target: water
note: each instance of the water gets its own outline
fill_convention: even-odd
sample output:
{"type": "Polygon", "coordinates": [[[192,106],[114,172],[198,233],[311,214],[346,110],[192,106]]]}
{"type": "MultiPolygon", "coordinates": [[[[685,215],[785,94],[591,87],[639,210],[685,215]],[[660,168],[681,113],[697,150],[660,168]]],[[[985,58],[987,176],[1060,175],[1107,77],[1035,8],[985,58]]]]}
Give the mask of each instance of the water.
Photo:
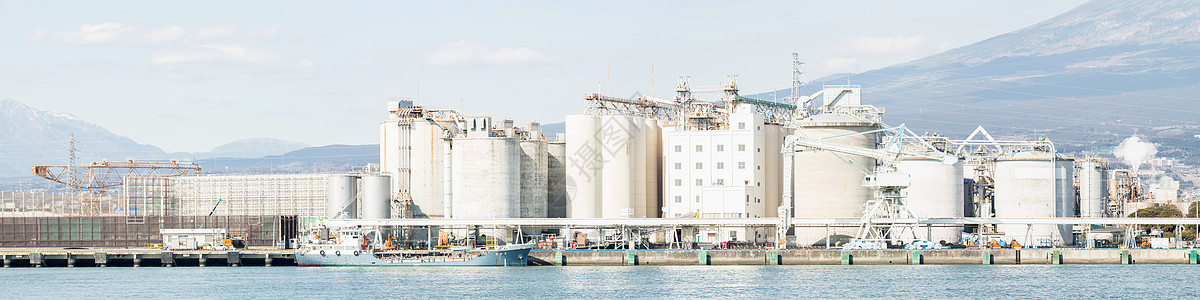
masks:
{"type": "Polygon", "coordinates": [[[925,265],[921,266],[747,266],[481,267],[332,268],[274,267],[74,268],[18,268],[0,269],[0,296],[7,299],[46,298],[171,298],[175,299],[214,298],[295,298],[306,299],[329,298],[532,298],[784,298],[1055,298],[1198,298],[1200,293],[1185,286],[1200,274],[1200,267],[1189,265],[925,265]]]}

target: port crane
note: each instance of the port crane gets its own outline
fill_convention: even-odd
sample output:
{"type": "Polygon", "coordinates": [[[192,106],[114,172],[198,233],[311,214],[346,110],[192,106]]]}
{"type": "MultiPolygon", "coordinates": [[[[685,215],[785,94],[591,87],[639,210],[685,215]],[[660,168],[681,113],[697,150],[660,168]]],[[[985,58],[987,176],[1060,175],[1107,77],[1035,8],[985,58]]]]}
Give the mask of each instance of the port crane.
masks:
{"type": "Polygon", "coordinates": [[[83,166],[76,166],[72,163],[67,166],[32,166],[32,174],[52,181],[60,183],[83,192],[82,211],[88,215],[97,215],[103,213],[103,209],[99,204],[100,197],[106,189],[122,185],[127,177],[171,177],[185,175],[191,173],[199,173],[201,169],[199,165],[193,162],[165,161],[137,161],[131,159],[124,161],[107,161],[93,162],[89,165],[83,166]]]}
{"type": "Polygon", "coordinates": [[[874,199],[865,204],[860,227],[855,240],[871,242],[897,241],[907,236],[915,240],[916,218],[906,206],[903,190],[909,186],[911,178],[910,174],[898,170],[897,163],[904,158],[920,158],[937,160],[947,164],[954,164],[958,158],[943,152],[902,125],[856,133],[822,138],[813,138],[806,135],[802,127],[794,127],[794,134],[787,136],[784,142],[784,167],[785,179],[784,206],[779,209],[784,223],[777,235],[782,241],[790,224],[786,224],[790,219],[792,198],[795,188],[791,176],[796,150],[805,149],[868,157],[876,160],[876,170],[864,170],[863,186],[874,188],[874,199]],[[882,138],[882,143],[877,149],[846,145],[830,141],[834,139],[867,134],[879,134],[882,138]]]}

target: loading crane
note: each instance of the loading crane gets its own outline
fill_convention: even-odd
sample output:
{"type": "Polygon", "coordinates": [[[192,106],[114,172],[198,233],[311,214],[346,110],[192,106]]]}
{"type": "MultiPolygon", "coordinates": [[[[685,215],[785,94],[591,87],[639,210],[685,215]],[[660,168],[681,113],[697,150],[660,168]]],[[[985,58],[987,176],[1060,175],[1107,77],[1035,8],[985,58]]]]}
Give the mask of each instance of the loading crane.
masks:
{"type": "Polygon", "coordinates": [[[127,177],[171,177],[200,172],[201,168],[198,164],[192,162],[168,161],[137,161],[131,159],[124,161],[107,161],[93,162],[89,165],[83,166],[75,166],[73,162],[65,166],[32,166],[32,174],[67,186],[84,192],[81,207],[85,215],[99,215],[104,213],[106,208],[99,204],[99,199],[106,189],[121,186],[127,177]]]}
{"type": "Polygon", "coordinates": [[[866,203],[856,240],[870,242],[898,241],[907,236],[915,238],[916,218],[906,206],[903,190],[909,186],[911,177],[909,174],[898,170],[897,163],[903,158],[921,158],[937,160],[947,164],[954,164],[958,158],[943,152],[902,125],[851,134],[820,138],[813,138],[806,136],[803,128],[793,127],[795,134],[787,136],[784,143],[784,168],[785,180],[784,205],[779,209],[784,223],[776,234],[782,242],[790,225],[785,223],[790,221],[792,197],[795,189],[794,182],[790,177],[795,160],[794,156],[797,149],[806,149],[867,157],[875,159],[877,163],[875,170],[860,170],[865,174],[862,185],[874,189],[874,199],[866,203]],[[883,142],[878,148],[869,148],[845,145],[830,141],[834,139],[865,134],[881,134],[883,142]],[[888,222],[876,222],[875,219],[892,220],[888,222]],[[896,219],[913,221],[900,223],[896,219]]]}

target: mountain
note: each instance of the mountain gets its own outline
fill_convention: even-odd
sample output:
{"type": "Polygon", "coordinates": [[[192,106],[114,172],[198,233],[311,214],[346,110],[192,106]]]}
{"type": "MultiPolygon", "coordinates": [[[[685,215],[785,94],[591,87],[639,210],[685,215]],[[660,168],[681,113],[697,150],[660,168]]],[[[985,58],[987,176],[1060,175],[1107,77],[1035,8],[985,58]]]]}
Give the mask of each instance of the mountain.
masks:
{"type": "Polygon", "coordinates": [[[161,159],[167,154],[158,147],[138,143],[129,138],[115,134],[101,127],[68,114],[56,113],[38,110],[11,99],[0,99],[0,176],[18,176],[29,175],[33,165],[63,165],[67,164],[69,134],[74,133],[77,162],[83,164],[104,159],[123,160],[128,158],[149,159],[161,159]]]}
{"type": "Polygon", "coordinates": [[[244,158],[251,158],[282,154],[292,151],[310,147],[307,143],[267,138],[252,138],[238,140],[216,147],[207,153],[199,153],[198,158],[203,155],[204,158],[215,157],[244,158]]]}
{"type": "MultiPolygon", "coordinates": [[[[803,94],[811,94],[827,84],[862,84],[864,103],[886,108],[885,122],[895,125],[904,123],[915,131],[937,132],[954,137],[964,137],[980,124],[996,135],[1021,138],[1049,137],[1064,151],[1084,151],[1113,146],[1129,135],[1140,134],[1170,149],[1167,154],[1181,157],[1200,156],[1200,123],[1195,118],[1200,110],[1200,19],[1200,1],[1134,1],[1096,0],[1032,26],[914,61],[855,74],[838,74],[814,80],[803,87],[803,94]]],[[[788,89],[751,96],[762,99],[787,96],[788,89]]]]}
{"type": "Polygon", "coordinates": [[[277,173],[306,173],[343,172],[362,167],[367,163],[379,163],[379,145],[332,145],[317,147],[311,147],[293,151],[280,155],[274,155],[257,158],[216,158],[202,159],[195,161],[204,169],[203,173],[212,174],[254,174],[277,173]]]}

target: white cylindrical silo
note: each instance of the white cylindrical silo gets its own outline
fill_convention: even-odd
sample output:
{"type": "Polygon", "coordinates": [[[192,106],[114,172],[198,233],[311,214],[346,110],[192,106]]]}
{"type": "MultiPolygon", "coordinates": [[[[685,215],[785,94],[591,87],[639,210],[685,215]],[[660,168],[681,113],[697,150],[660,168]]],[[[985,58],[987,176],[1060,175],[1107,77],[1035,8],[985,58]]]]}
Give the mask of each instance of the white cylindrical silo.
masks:
{"type": "MultiPolygon", "coordinates": [[[[845,154],[835,154],[829,151],[799,149],[796,153],[793,176],[794,186],[794,217],[799,218],[854,218],[863,216],[864,204],[873,197],[873,189],[862,186],[864,171],[873,172],[875,167],[875,159],[845,154]]],[[[794,134],[802,134],[810,138],[824,138],[858,133],[878,129],[875,124],[855,121],[851,119],[841,120],[836,115],[820,120],[801,121],[802,127],[794,134]]],[[[796,245],[807,245],[824,246],[827,232],[825,228],[796,228],[796,245]]],[[[845,145],[872,149],[876,147],[876,134],[872,133],[835,138],[826,141],[845,145]]],[[[837,245],[857,235],[857,228],[829,228],[830,245],[837,245]]]]}
{"type": "Polygon", "coordinates": [[[1079,193],[1080,211],[1081,217],[1088,218],[1094,218],[1105,217],[1105,208],[1107,201],[1107,171],[1104,164],[1095,160],[1085,160],[1080,163],[1079,178],[1079,193]]]}
{"type": "Polygon", "coordinates": [[[499,218],[515,218],[520,216],[520,148],[517,140],[510,138],[457,138],[453,140],[452,164],[454,200],[452,216],[457,219],[499,218]]]}
{"type": "MultiPolygon", "coordinates": [[[[997,218],[1049,218],[1070,216],[1063,208],[1067,205],[1057,202],[1067,200],[1060,194],[1068,191],[1062,191],[1059,164],[1055,162],[1053,154],[1041,152],[1037,153],[1019,153],[997,159],[995,166],[994,213],[997,218]]],[[[1018,241],[1027,246],[1052,246],[1060,244],[1071,244],[1070,225],[1066,225],[1066,235],[1054,225],[997,224],[997,230],[1005,235],[1005,239],[1018,241]]],[[[1073,204],[1073,190],[1071,198],[1073,204]]]]}
{"type": "Polygon", "coordinates": [[[547,218],[547,141],[540,139],[533,140],[523,140],[519,142],[520,150],[520,187],[521,191],[520,200],[520,218],[547,218]]]}
{"type": "Polygon", "coordinates": [[[644,146],[645,150],[646,172],[644,186],[646,193],[644,205],[637,217],[644,218],[657,218],[661,217],[660,189],[659,182],[662,165],[661,143],[662,133],[661,126],[657,119],[645,119],[645,131],[643,135],[645,138],[644,146]]]}
{"type": "Polygon", "coordinates": [[[634,189],[635,172],[636,168],[635,149],[643,142],[640,133],[640,126],[636,127],[633,118],[624,116],[601,116],[600,120],[601,130],[601,146],[602,166],[601,173],[600,218],[620,218],[632,216],[637,194],[634,189]]]}
{"type": "Polygon", "coordinates": [[[385,219],[390,218],[391,214],[390,210],[391,206],[390,188],[391,180],[390,176],[384,175],[364,175],[361,181],[362,187],[361,196],[362,218],[367,219],[385,219]]]}
{"type": "Polygon", "coordinates": [[[566,157],[565,176],[567,199],[566,206],[567,218],[600,218],[600,198],[602,194],[602,154],[600,118],[595,116],[579,115],[568,115],[565,120],[566,140],[565,153],[566,157]]]}
{"type": "Polygon", "coordinates": [[[356,203],[358,196],[358,177],[351,175],[334,175],[327,178],[327,206],[326,217],[330,219],[352,219],[357,218],[357,208],[356,203]]]}
{"type": "Polygon", "coordinates": [[[566,180],[566,144],[561,142],[555,142],[547,144],[547,151],[548,155],[547,160],[547,217],[552,218],[563,218],[567,217],[566,205],[567,201],[566,180]]]}
{"type": "MultiPolygon", "coordinates": [[[[961,161],[956,161],[951,164],[947,164],[940,160],[909,158],[900,161],[897,165],[900,172],[908,173],[911,179],[909,187],[904,190],[906,194],[906,204],[910,211],[918,218],[937,218],[964,217],[963,167],[961,161]]],[[[962,227],[920,227],[915,230],[916,238],[936,242],[943,241],[954,243],[961,239],[962,227]]]]}
{"type": "Polygon", "coordinates": [[[646,134],[648,127],[644,118],[635,118],[630,118],[631,122],[631,132],[633,132],[633,137],[631,141],[630,156],[634,166],[630,184],[634,196],[629,217],[639,218],[643,218],[646,212],[647,194],[648,190],[646,184],[647,184],[648,162],[647,156],[648,150],[646,147],[647,139],[646,134]]]}

